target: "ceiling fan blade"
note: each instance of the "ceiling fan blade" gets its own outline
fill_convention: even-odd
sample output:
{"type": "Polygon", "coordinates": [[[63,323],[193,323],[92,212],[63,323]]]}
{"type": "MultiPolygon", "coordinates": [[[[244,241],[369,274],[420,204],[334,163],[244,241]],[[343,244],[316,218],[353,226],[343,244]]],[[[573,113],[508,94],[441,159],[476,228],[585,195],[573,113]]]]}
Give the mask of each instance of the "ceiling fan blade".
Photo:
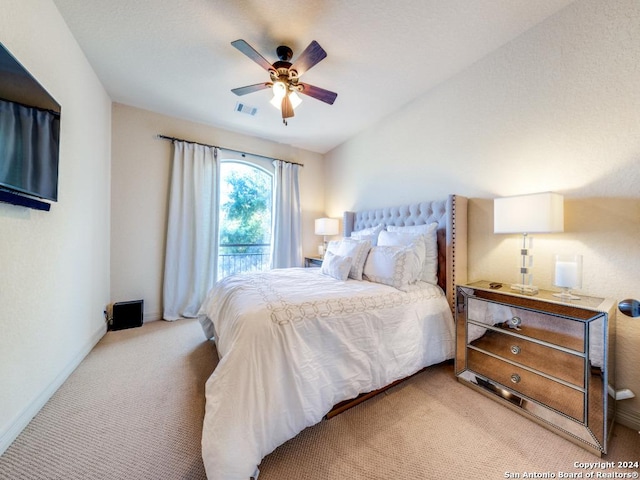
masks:
{"type": "Polygon", "coordinates": [[[273,68],[271,64],[259,53],[243,39],[239,39],[231,42],[232,47],[233,46],[243,53],[266,70],[272,70],[273,68]]]}
{"type": "Polygon", "coordinates": [[[292,106],[291,101],[288,95],[285,95],[282,100],[281,108],[282,114],[282,118],[284,119],[292,117],[294,117],[294,110],[292,106]]]}
{"type": "Polygon", "coordinates": [[[263,82],[265,83],[260,83],[246,86],[233,89],[231,91],[235,94],[239,96],[244,95],[268,88],[272,85],[267,82],[263,82]]]}
{"type": "Polygon", "coordinates": [[[299,77],[300,76],[315,65],[325,58],[327,55],[326,51],[314,40],[307,47],[297,59],[290,69],[297,71],[299,77]]]}
{"type": "Polygon", "coordinates": [[[309,84],[301,82],[297,84],[302,86],[300,93],[307,95],[324,102],[332,105],[337,97],[337,93],[332,92],[309,84]]]}

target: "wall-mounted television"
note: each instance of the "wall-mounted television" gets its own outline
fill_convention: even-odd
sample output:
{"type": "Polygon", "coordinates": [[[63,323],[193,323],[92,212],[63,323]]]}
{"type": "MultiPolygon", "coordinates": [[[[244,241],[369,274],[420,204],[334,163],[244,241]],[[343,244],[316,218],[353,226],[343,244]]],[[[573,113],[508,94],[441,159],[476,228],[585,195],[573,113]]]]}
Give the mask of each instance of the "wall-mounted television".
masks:
{"type": "Polygon", "coordinates": [[[4,46],[0,43],[0,201],[13,203],[39,209],[48,210],[50,204],[37,199],[58,201],[58,177],[60,126],[61,107],[13,56],[4,46]]]}

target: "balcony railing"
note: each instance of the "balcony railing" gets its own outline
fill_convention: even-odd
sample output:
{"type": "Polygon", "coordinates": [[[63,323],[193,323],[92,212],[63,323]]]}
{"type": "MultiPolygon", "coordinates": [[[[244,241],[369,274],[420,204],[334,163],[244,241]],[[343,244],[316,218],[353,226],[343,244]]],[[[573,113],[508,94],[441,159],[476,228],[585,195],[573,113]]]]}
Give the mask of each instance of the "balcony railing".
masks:
{"type": "Polygon", "coordinates": [[[268,270],[270,266],[270,244],[220,244],[218,256],[218,280],[227,276],[240,273],[268,270]]]}

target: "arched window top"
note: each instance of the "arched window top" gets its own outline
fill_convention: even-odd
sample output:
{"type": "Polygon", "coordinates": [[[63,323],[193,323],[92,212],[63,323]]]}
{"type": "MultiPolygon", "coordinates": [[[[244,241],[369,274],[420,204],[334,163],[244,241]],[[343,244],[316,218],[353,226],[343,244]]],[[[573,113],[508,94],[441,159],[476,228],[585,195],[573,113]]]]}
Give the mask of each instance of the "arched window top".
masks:
{"type": "Polygon", "coordinates": [[[220,160],[221,165],[224,164],[232,164],[243,165],[250,168],[258,169],[272,177],[274,173],[274,168],[271,162],[265,161],[258,161],[251,159],[245,159],[227,158],[223,156],[220,160]]]}
{"type": "Polygon", "coordinates": [[[266,172],[273,174],[274,171],[273,160],[268,158],[254,155],[247,153],[242,153],[221,149],[219,152],[218,157],[221,163],[226,162],[231,162],[242,163],[260,168],[266,172]]]}

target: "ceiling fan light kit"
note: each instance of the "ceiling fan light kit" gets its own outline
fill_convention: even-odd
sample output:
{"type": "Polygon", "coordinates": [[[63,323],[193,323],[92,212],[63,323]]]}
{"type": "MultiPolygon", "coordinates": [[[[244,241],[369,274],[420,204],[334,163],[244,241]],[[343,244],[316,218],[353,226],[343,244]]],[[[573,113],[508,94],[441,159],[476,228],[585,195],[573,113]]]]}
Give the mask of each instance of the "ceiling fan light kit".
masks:
{"type": "MultiPolygon", "coordinates": [[[[291,91],[288,96],[290,101],[293,108],[294,109],[298,107],[302,101],[300,97],[296,93],[295,91],[291,91]]],[[[283,109],[282,108],[282,97],[276,96],[274,91],[274,95],[270,102],[273,106],[279,110],[283,109]]]]}
{"type": "Polygon", "coordinates": [[[299,57],[294,64],[290,63],[293,53],[290,47],[280,45],[276,50],[279,60],[271,64],[243,39],[232,41],[232,45],[270,73],[270,81],[232,89],[233,94],[244,95],[268,88],[272,89],[274,95],[270,103],[281,110],[283,124],[287,126],[287,119],[294,116],[294,109],[302,102],[296,92],[312,97],[331,105],[337,97],[337,93],[307,84],[299,81],[299,77],[326,57],[326,53],[316,41],[312,41],[299,57]]]}

